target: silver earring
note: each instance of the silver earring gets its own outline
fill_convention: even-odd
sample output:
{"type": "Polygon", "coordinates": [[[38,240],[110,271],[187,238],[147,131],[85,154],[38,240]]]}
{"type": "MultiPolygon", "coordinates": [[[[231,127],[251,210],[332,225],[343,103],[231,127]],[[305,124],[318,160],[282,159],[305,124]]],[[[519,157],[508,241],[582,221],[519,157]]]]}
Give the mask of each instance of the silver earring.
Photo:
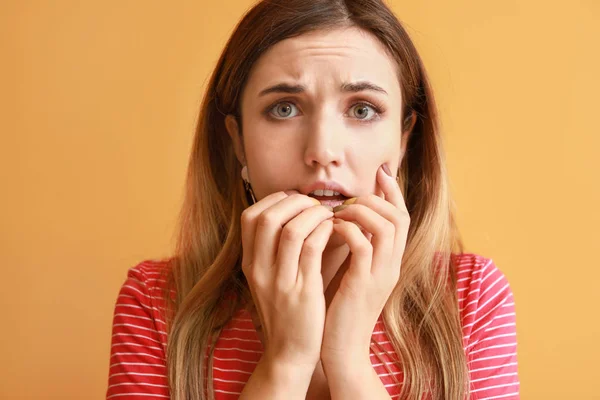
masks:
{"type": "Polygon", "coordinates": [[[249,180],[248,171],[247,166],[244,166],[241,171],[241,174],[244,184],[247,195],[249,195],[252,201],[251,205],[255,203],[256,203],[256,199],[250,183],[249,180]]]}

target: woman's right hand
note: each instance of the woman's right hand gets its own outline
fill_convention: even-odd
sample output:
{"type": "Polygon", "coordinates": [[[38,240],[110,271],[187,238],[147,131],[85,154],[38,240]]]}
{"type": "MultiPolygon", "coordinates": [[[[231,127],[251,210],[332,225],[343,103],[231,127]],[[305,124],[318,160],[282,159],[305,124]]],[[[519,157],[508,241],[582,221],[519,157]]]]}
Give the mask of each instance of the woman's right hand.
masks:
{"type": "Polygon", "coordinates": [[[322,253],[333,231],[333,212],[315,199],[294,191],[273,193],[244,210],[241,219],[243,251],[242,270],[246,277],[263,330],[266,361],[277,365],[314,368],[319,361],[325,320],[326,309],[321,271],[322,253]]]}

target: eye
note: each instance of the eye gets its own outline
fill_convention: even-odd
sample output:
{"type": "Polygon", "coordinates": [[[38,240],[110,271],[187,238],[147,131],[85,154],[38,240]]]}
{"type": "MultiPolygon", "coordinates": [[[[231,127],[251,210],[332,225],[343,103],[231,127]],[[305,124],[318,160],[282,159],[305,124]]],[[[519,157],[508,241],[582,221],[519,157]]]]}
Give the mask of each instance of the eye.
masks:
{"type": "Polygon", "coordinates": [[[354,116],[358,119],[362,121],[369,121],[377,117],[381,112],[375,107],[365,103],[357,103],[350,109],[354,111],[354,116]],[[367,117],[371,114],[371,118],[367,117]],[[371,113],[368,112],[371,111],[371,113]]]}
{"type": "MultiPolygon", "coordinates": [[[[269,113],[273,116],[278,119],[284,119],[289,118],[291,113],[292,115],[292,109],[296,106],[289,102],[281,102],[269,109],[269,113]]],[[[293,116],[297,115],[298,114],[294,114],[293,116]]]]}
{"type": "MultiPolygon", "coordinates": [[[[356,119],[361,123],[369,123],[379,119],[384,112],[382,107],[364,101],[362,102],[357,102],[350,108],[351,114],[350,116],[356,119]]],[[[282,120],[289,119],[298,115],[299,112],[297,107],[293,101],[285,101],[285,100],[268,107],[264,112],[264,114],[276,120],[282,120]]]]}

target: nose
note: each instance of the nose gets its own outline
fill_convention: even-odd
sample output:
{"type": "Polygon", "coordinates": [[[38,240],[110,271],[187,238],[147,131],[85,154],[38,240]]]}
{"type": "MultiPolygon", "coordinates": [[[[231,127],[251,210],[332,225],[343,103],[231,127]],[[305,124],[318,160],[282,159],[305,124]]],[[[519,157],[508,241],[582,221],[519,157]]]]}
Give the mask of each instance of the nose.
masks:
{"type": "Polygon", "coordinates": [[[320,166],[325,167],[332,165],[339,166],[344,163],[344,148],[345,144],[344,135],[344,123],[342,118],[337,116],[322,109],[320,115],[315,115],[313,120],[308,128],[309,130],[306,136],[306,144],[304,154],[305,163],[309,166],[313,168],[320,166]]]}

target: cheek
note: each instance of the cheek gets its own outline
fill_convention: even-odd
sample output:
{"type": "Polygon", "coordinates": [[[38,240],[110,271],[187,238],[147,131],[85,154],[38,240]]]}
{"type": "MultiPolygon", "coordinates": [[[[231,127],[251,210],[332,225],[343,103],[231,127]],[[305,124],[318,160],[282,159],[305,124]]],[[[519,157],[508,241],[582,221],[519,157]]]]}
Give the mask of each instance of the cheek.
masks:
{"type": "Polygon", "coordinates": [[[259,137],[248,137],[249,140],[245,144],[246,156],[249,166],[251,183],[256,197],[260,199],[272,193],[283,190],[292,189],[289,177],[294,175],[294,167],[297,168],[298,163],[291,155],[286,143],[282,140],[278,140],[269,134],[259,137]],[[250,140],[255,138],[259,140],[250,140]]]}
{"type": "Polygon", "coordinates": [[[274,161],[275,160],[255,159],[253,160],[249,159],[248,162],[250,166],[250,178],[253,190],[257,199],[261,199],[274,192],[287,189],[284,184],[284,182],[280,182],[281,177],[274,172],[278,170],[278,167],[274,161]]]}
{"type": "Polygon", "coordinates": [[[356,166],[356,170],[360,171],[361,175],[368,174],[369,178],[375,173],[378,167],[384,163],[391,163],[390,168],[398,162],[400,155],[400,145],[399,140],[397,144],[390,140],[386,140],[382,137],[377,137],[379,138],[367,140],[353,148],[351,156],[353,160],[352,164],[356,166]]]}
{"type": "Polygon", "coordinates": [[[353,168],[357,185],[361,190],[360,194],[364,195],[373,193],[378,195],[379,189],[376,176],[378,169],[383,163],[387,163],[391,169],[397,168],[400,157],[400,134],[394,135],[391,132],[386,131],[379,132],[366,140],[361,140],[353,146],[351,155],[353,168]]]}
{"type": "Polygon", "coordinates": [[[354,135],[355,140],[352,146],[354,152],[368,159],[376,159],[383,160],[392,157],[399,157],[401,145],[401,129],[397,124],[390,120],[383,121],[378,124],[370,131],[365,131],[358,135],[354,135]]]}
{"type": "Polygon", "coordinates": [[[245,143],[246,152],[252,153],[252,157],[277,163],[283,162],[287,160],[292,156],[296,156],[293,151],[300,148],[300,144],[298,141],[301,136],[294,131],[291,127],[284,127],[277,124],[261,122],[256,122],[247,133],[245,143]]]}

